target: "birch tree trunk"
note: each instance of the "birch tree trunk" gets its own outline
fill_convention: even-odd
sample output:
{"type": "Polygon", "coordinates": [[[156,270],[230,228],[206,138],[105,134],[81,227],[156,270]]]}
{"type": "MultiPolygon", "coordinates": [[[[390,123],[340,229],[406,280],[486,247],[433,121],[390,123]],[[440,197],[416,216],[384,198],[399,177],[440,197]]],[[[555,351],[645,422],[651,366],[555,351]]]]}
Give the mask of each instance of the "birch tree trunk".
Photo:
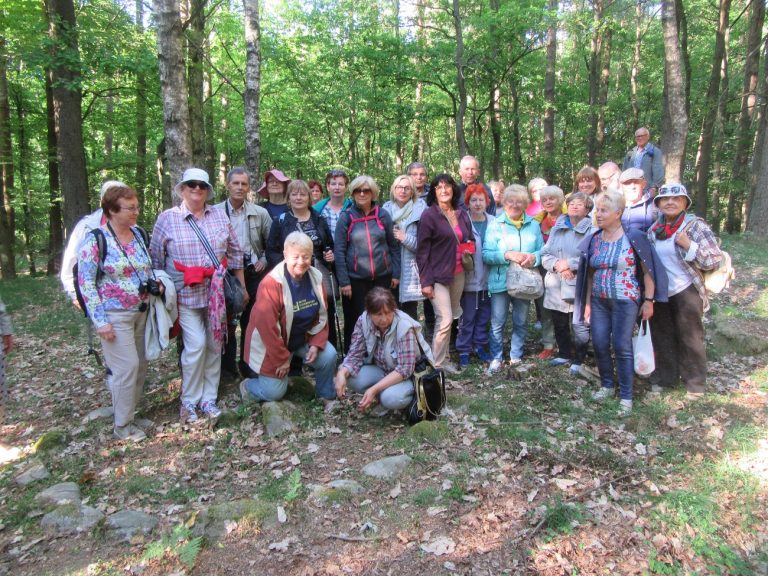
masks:
{"type": "Polygon", "coordinates": [[[246,166],[251,174],[252,179],[258,180],[260,176],[260,157],[261,147],[260,124],[260,91],[261,67],[259,4],[258,0],[243,0],[245,15],[246,65],[246,71],[244,101],[245,131],[245,154],[246,166]]]}
{"type": "Polygon", "coordinates": [[[681,182],[683,177],[686,140],[688,129],[688,115],[686,109],[685,86],[683,80],[682,59],[679,39],[675,0],[662,0],[662,30],[664,39],[665,77],[665,108],[667,121],[663,123],[662,138],[662,144],[665,155],[665,181],[670,182],[681,182]]]}
{"type": "Polygon", "coordinates": [[[157,21],[157,38],[161,91],[163,102],[164,132],[164,154],[167,161],[164,165],[170,176],[171,186],[179,181],[184,170],[191,165],[192,157],[186,75],[182,47],[182,28],[179,9],[179,0],[152,0],[157,21]]]}

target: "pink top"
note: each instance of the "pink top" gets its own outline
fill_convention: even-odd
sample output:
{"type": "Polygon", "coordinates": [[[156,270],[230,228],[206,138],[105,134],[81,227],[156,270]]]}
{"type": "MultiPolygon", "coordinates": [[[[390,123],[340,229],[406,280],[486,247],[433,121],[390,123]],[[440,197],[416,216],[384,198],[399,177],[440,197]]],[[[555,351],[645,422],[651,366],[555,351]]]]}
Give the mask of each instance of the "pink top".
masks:
{"type": "Polygon", "coordinates": [[[456,233],[457,239],[456,264],[454,271],[454,275],[457,275],[463,272],[463,267],[461,261],[461,254],[459,248],[460,245],[463,241],[463,235],[458,223],[454,228],[454,232],[456,233]]]}

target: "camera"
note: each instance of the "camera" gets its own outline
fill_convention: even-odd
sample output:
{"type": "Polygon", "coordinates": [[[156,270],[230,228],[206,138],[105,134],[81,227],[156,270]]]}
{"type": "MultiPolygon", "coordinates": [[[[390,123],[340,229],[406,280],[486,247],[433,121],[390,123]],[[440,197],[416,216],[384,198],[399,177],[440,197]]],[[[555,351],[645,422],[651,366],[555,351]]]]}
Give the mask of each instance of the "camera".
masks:
{"type": "Polygon", "coordinates": [[[140,283],[138,291],[139,291],[139,295],[143,296],[148,293],[155,296],[160,296],[161,294],[160,286],[157,280],[150,278],[146,281],[140,283]]]}
{"type": "Polygon", "coordinates": [[[245,270],[253,272],[255,267],[254,263],[252,262],[252,258],[251,254],[244,254],[243,257],[243,266],[245,270]]]}

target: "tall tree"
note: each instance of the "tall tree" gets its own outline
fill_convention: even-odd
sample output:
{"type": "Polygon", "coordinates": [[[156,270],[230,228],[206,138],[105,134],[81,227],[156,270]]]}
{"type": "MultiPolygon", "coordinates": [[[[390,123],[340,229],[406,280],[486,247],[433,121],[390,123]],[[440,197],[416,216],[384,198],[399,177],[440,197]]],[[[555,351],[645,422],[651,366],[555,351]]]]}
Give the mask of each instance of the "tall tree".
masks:
{"type": "Polygon", "coordinates": [[[246,64],[244,103],[245,138],[245,160],[246,166],[253,178],[259,178],[261,157],[261,136],[260,103],[261,75],[261,35],[258,0],[243,0],[244,4],[245,18],[246,64]]]}
{"type": "Polygon", "coordinates": [[[545,107],[543,125],[544,171],[544,177],[549,182],[555,181],[555,167],[556,163],[555,152],[555,88],[557,53],[557,18],[558,0],[548,0],[548,20],[545,75],[544,82],[544,93],[545,107]]]}
{"type": "Polygon", "coordinates": [[[460,158],[468,154],[469,150],[466,139],[465,128],[465,116],[467,108],[467,94],[465,76],[464,44],[463,35],[462,18],[459,0],[452,0],[452,14],[455,36],[455,43],[454,64],[456,71],[456,82],[458,93],[458,102],[454,102],[454,115],[456,138],[460,158]]]}
{"type": "Polygon", "coordinates": [[[167,160],[167,167],[172,183],[178,182],[183,172],[192,162],[192,153],[190,137],[190,126],[186,76],[182,48],[182,29],[179,0],[153,0],[157,23],[158,58],[163,106],[165,143],[165,156],[167,160]]]}
{"type": "MultiPolygon", "coordinates": [[[[768,161],[765,157],[765,151],[768,151],[768,81],[763,81],[762,86],[760,118],[756,139],[755,152],[753,156],[753,167],[754,177],[751,192],[750,209],[748,215],[746,230],[762,237],[768,237],[768,161]]],[[[764,45],[764,74],[768,74],[768,38],[764,45]]]]}
{"type": "Polygon", "coordinates": [[[52,55],[51,71],[52,75],[52,91],[57,138],[57,154],[62,194],[64,199],[63,208],[64,226],[69,233],[78,221],[88,210],[88,183],[82,127],[82,98],[80,60],[74,5],[73,0],[47,0],[46,4],[52,55]]]}
{"type": "Polygon", "coordinates": [[[52,72],[48,70],[45,77],[47,153],[47,166],[49,197],[48,227],[49,231],[48,244],[48,258],[46,274],[50,276],[57,274],[60,268],[61,258],[64,247],[64,237],[62,225],[62,204],[60,192],[59,164],[57,154],[58,147],[52,81],[52,72]]]}
{"type": "Polygon", "coordinates": [[[7,56],[5,48],[5,38],[0,35],[0,270],[3,279],[12,279],[16,277],[15,256],[15,221],[13,204],[14,180],[14,172],[9,99],[7,73],[7,56]]]}
{"type": "Polygon", "coordinates": [[[706,217],[708,200],[708,190],[715,121],[717,116],[723,60],[725,53],[725,36],[728,26],[731,0],[720,0],[718,24],[715,34],[715,43],[710,80],[704,105],[704,115],[699,140],[694,180],[696,214],[702,217],[706,217]]]}
{"type": "Polygon", "coordinates": [[[187,34],[187,48],[189,111],[189,126],[192,150],[192,163],[196,166],[201,167],[205,166],[205,151],[206,141],[204,111],[204,65],[206,38],[205,34],[206,16],[205,12],[207,0],[189,0],[189,16],[187,34]]]}
{"type": "Polygon", "coordinates": [[[665,114],[665,121],[663,125],[662,138],[666,161],[665,172],[665,181],[670,182],[681,182],[683,174],[686,142],[688,130],[688,115],[686,109],[686,98],[682,67],[682,57],[678,32],[677,8],[675,0],[662,0],[662,26],[664,45],[664,55],[665,65],[664,72],[666,97],[664,102],[665,114]]]}
{"type": "MultiPolygon", "coordinates": [[[[137,71],[135,85],[136,95],[135,124],[136,135],[135,152],[136,160],[134,181],[140,204],[143,209],[145,202],[145,190],[147,183],[147,168],[146,164],[147,150],[147,81],[144,67],[140,66],[137,71]]],[[[135,0],[135,12],[136,28],[139,36],[143,35],[144,29],[143,21],[144,17],[144,0],[135,0]]]]}
{"type": "Polygon", "coordinates": [[[601,56],[603,52],[602,44],[604,39],[604,0],[593,0],[593,31],[590,48],[589,73],[588,79],[589,93],[589,131],[587,137],[587,164],[595,166],[597,159],[597,144],[598,114],[601,72],[601,56]]]}

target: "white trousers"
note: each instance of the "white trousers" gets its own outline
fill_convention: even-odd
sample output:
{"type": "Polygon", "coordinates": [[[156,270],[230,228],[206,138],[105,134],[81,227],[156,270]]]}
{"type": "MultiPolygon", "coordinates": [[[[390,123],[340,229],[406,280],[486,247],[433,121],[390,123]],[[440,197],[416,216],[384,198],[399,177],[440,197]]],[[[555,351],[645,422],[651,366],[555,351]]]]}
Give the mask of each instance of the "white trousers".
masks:
{"type": "Polygon", "coordinates": [[[186,306],[179,305],[179,317],[183,341],[183,350],[181,356],[181,370],[182,378],[181,401],[196,406],[203,402],[216,401],[220,376],[221,360],[221,345],[216,342],[209,327],[207,308],[197,308],[193,309],[186,306]]]}

